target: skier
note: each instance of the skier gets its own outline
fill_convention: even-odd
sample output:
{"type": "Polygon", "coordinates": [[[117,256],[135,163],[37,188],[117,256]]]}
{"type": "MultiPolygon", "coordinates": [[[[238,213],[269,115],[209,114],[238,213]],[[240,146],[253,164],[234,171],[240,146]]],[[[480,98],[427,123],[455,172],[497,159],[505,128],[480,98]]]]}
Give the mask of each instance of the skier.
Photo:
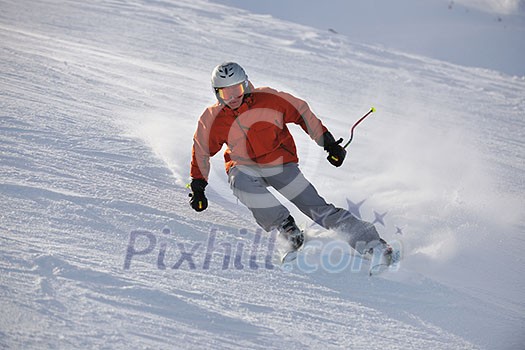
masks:
{"type": "Polygon", "coordinates": [[[288,242],[291,250],[298,250],[304,244],[304,236],[289,211],[268,189],[270,185],[294,204],[300,211],[325,228],[334,229],[347,234],[349,244],[361,254],[371,254],[388,260],[393,249],[381,238],[372,224],[358,219],[348,211],[326,202],[299,169],[296,148],[293,138],[287,127],[288,122],[297,124],[320,146],[328,153],[328,162],[337,167],[342,166],[347,151],[341,146],[342,138],[337,141],[310,109],[306,102],[287,93],[277,91],[268,87],[254,88],[243,68],[235,62],[227,62],[217,66],[212,72],[211,83],[218,102],[206,109],[200,118],[193,140],[191,168],[191,207],[197,211],[204,211],[209,205],[205,194],[210,168],[210,160],[226,143],[227,147],[224,155],[226,172],[231,189],[240,202],[250,209],[257,223],[267,232],[276,229],[288,242]]]}

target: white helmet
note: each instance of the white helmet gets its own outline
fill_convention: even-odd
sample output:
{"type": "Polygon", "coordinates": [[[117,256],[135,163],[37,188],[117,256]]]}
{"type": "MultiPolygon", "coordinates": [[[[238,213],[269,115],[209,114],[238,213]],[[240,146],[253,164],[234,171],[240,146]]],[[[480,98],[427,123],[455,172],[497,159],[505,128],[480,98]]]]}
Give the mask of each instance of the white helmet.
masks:
{"type": "Polygon", "coordinates": [[[248,85],[248,77],[245,72],[243,68],[238,64],[233,62],[226,62],[219,65],[214,69],[212,73],[211,82],[213,89],[216,89],[231,86],[242,83],[244,83],[246,88],[248,85]]]}

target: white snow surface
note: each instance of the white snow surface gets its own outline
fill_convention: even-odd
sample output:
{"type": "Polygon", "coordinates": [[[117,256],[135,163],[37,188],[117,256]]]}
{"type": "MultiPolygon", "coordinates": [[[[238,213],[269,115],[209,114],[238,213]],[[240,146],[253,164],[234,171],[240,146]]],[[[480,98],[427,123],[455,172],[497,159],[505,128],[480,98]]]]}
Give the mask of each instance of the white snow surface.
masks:
{"type": "Polygon", "coordinates": [[[304,0],[274,0],[256,1],[234,0],[213,0],[213,1],[286,20],[341,34],[357,42],[378,45],[387,48],[434,58],[466,66],[482,67],[520,76],[525,76],[525,0],[354,0],[332,0],[326,1],[304,0]]]}
{"type": "MultiPolygon", "coordinates": [[[[146,349],[521,349],[525,341],[524,170],[525,79],[485,69],[471,68],[355,42],[344,36],[201,0],[104,0],[82,1],[34,0],[0,0],[0,161],[0,349],[68,349],[77,348],[146,349]],[[339,169],[328,165],[324,151],[294,126],[303,171],[326,199],[343,208],[359,202],[362,219],[374,221],[383,238],[402,244],[404,257],[399,270],[370,278],[365,271],[317,269],[311,273],[296,266],[291,270],[265,264],[266,247],[250,259],[253,241],[261,236],[249,212],[235,200],[228,186],[220,154],[214,158],[208,189],[210,209],[198,214],[188,206],[187,188],[192,136],[202,110],[214,102],[208,78],[215,64],[231,59],[243,64],[255,86],[269,85],[304,98],[336,137],[348,138],[349,126],[374,105],[378,110],[358,127],[345,164],[339,169]],[[207,246],[213,235],[217,248],[205,267],[207,246]],[[232,254],[228,266],[222,267],[229,246],[232,254]]],[[[325,245],[338,237],[315,226],[307,231],[325,245]]],[[[291,208],[299,223],[309,226],[312,222],[291,208]]],[[[262,234],[260,248],[270,245],[270,235],[262,234]]],[[[318,252],[314,262],[326,262],[326,256],[318,252]]]]}

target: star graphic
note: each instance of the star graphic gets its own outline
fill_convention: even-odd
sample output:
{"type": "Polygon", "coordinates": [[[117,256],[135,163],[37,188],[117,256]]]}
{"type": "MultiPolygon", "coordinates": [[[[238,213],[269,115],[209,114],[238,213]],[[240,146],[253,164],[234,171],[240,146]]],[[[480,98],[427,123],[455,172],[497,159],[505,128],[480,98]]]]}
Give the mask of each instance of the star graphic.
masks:
{"type": "Polygon", "coordinates": [[[314,227],[317,225],[324,227],[324,224],[326,221],[327,216],[332,212],[330,210],[326,210],[321,213],[319,213],[319,214],[314,211],[312,211],[312,218],[313,222],[310,226],[310,227],[314,227]]]}
{"type": "Polygon", "coordinates": [[[402,229],[396,226],[396,230],[395,234],[398,234],[403,235],[402,229]]]}
{"type": "Polygon", "coordinates": [[[315,211],[312,211],[312,219],[314,222],[309,226],[314,227],[315,225],[319,225],[325,228],[335,228],[339,227],[345,223],[352,215],[352,213],[345,211],[342,215],[338,215],[339,210],[337,209],[334,211],[333,207],[330,207],[320,213],[316,213],[315,211]],[[334,224],[333,219],[328,217],[333,215],[336,214],[337,220],[334,224]]]}
{"type": "Polygon", "coordinates": [[[364,203],[366,199],[361,201],[357,203],[352,202],[349,198],[346,199],[348,207],[348,211],[358,218],[361,219],[361,216],[359,208],[364,203]]]}
{"type": "Polygon", "coordinates": [[[386,215],[389,212],[382,213],[384,214],[379,214],[378,212],[374,211],[375,218],[372,224],[378,223],[384,226],[385,226],[384,222],[383,220],[386,215]]]}

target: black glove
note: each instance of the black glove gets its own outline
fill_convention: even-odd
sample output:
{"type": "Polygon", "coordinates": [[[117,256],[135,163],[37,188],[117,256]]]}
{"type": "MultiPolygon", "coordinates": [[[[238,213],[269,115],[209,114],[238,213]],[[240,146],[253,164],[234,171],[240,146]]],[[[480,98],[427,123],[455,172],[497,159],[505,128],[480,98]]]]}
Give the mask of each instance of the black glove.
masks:
{"type": "Polygon", "coordinates": [[[192,179],[190,187],[193,192],[188,195],[191,197],[190,202],[191,207],[198,212],[205,210],[208,206],[208,201],[206,197],[204,192],[207,185],[206,181],[202,179],[192,179]]]}
{"type": "Polygon", "coordinates": [[[336,141],[331,133],[327,131],[323,134],[324,150],[328,152],[327,160],[333,165],[337,167],[341,166],[346,156],[346,150],[340,145],[343,141],[343,137],[336,141]]]}

